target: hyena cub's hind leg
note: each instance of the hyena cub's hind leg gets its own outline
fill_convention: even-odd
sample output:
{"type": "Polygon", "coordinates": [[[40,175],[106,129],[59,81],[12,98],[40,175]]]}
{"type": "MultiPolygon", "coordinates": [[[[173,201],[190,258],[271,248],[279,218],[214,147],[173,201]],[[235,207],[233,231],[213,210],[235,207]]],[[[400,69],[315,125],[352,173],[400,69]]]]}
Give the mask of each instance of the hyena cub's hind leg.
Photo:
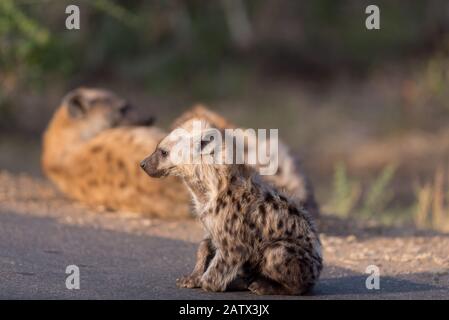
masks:
{"type": "Polygon", "coordinates": [[[285,241],[279,241],[270,245],[265,249],[260,267],[260,275],[249,285],[249,290],[258,295],[294,295],[303,294],[310,290],[314,283],[321,267],[321,262],[317,263],[316,268],[312,266],[307,254],[300,248],[296,245],[285,241]]]}
{"type": "Polygon", "coordinates": [[[202,276],[207,269],[210,262],[215,254],[215,250],[212,244],[211,239],[207,238],[200,242],[197,252],[197,257],[196,263],[194,269],[190,275],[184,276],[180,278],[176,281],[177,286],[183,288],[197,288],[201,287],[200,281],[202,276]]]}
{"type": "Polygon", "coordinates": [[[249,285],[254,281],[255,269],[250,263],[247,262],[243,264],[243,265],[238,272],[236,278],[227,286],[226,290],[229,291],[245,291],[249,289],[249,285]]]}

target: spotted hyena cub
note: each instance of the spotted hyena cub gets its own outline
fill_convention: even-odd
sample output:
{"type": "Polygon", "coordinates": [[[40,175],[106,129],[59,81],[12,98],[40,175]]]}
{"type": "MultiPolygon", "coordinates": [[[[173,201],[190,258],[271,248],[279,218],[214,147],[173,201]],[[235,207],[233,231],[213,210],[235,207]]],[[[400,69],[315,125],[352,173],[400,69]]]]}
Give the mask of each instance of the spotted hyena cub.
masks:
{"type": "Polygon", "coordinates": [[[199,246],[196,265],[192,273],[178,280],[178,286],[191,288],[200,287],[208,291],[222,291],[236,289],[247,289],[257,294],[288,294],[293,295],[306,293],[316,283],[322,268],[321,246],[318,234],[308,213],[294,201],[263,180],[251,166],[232,164],[219,164],[215,161],[210,161],[211,157],[218,159],[228,151],[218,138],[211,139],[210,133],[215,129],[206,121],[201,121],[201,131],[194,130],[193,119],[182,124],[161,141],[152,155],[142,161],[141,166],[151,177],[178,176],[183,178],[192,196],[196,213],[203,225],[207,235],[199,246]],[[200,161],[180,161],[174,154],[187,140],[194,155],[201,154],[200,161]],[[179,129],[184,130],[182,135],[179,129]]]}

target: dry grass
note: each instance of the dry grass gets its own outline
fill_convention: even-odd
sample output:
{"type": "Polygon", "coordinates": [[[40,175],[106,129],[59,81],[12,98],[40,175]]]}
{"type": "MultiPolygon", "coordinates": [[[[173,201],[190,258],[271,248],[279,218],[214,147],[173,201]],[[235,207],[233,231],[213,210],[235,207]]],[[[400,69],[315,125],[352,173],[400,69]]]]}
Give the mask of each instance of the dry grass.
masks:
{"type": "Polygon", "coordinates": [[[430,228],[445,232],[449,232],[449,193],[448,189],[449,183],[449,178],[447,172],[442,167],[438,167],[432,182],[428,182],[422,185],[417,185],[415,189],[417,198],[416,211],[414,218],[416,226],[423,228],[430,228]]]}
{"type": "Polygon", "coordinates": [[[394,197],[394,193],[390,185],[396,170],[396,165],[391,164],[384,167],[380,173],[372,180],[368,183],[362,184],[357,178],[351,177],[347,174],[346,166],[342,163],[338,163],[335,169],[331,202],[324,207],[325,211],[334,213],[342,217],[347,217],[353,215],[358,215],[367,218],[372,218],[381,215],[394,197]]]}

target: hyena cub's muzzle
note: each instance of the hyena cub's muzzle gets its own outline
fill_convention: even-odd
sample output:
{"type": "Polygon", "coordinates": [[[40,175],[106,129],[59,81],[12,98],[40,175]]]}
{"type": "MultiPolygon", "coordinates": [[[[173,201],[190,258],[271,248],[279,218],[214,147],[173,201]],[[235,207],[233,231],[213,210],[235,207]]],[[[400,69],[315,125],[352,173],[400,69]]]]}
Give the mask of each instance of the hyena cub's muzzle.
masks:
{"type": "Polygon", "coordinates": [[[157,178],[163,177],[168,175],[168,170],[166,169],[160,168],[160,150],[156,150],[155,152],[143,160],[140,164],[141,167],[150,177],[157,178]]]}

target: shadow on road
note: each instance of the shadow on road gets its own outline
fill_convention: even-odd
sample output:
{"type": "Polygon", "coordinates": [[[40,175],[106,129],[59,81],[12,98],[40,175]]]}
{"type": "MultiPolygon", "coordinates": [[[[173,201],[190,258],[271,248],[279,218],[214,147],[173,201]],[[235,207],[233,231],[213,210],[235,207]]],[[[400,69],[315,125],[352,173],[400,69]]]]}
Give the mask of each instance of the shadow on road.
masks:
{"type": "Polygon", "coordinates": [[[354,235],[361,239],[367,239],[375,237],[392,237],[396,238],[401,237],[408,237],[412,236],[427,237],[439,236],[444,237],[449,237],[449,233],[443,233],[432,230],[420,230],[413,227],[390,227],[378,225],[370,225],[363,221],[354,220],[350,218],[344,219],[338,217],[326,215],[323,215],[317,219],[317,224],[319,232],[331,236],[345,236],[354,235]]]}
{"type": "Polygon", "coordinates": [[[373,289],[369,290],[366,286],[366,281],[369,274],[365,274],[357,273],[351,270],[332,266],[329,266],[324,272],[318,285],[313,292],[317,296],[333,298],[348,298],[379,299],[394,298],[398,299],[417,298],[432,298],[440,296],[442,298],[449,295],[449,288],[429,284],[428,281],[433,275],[426,273],[414,273],[393,277],[380,275],[380,290],[373,289]],[[332,276],[327,275],[332,272],[332,276]]]}

